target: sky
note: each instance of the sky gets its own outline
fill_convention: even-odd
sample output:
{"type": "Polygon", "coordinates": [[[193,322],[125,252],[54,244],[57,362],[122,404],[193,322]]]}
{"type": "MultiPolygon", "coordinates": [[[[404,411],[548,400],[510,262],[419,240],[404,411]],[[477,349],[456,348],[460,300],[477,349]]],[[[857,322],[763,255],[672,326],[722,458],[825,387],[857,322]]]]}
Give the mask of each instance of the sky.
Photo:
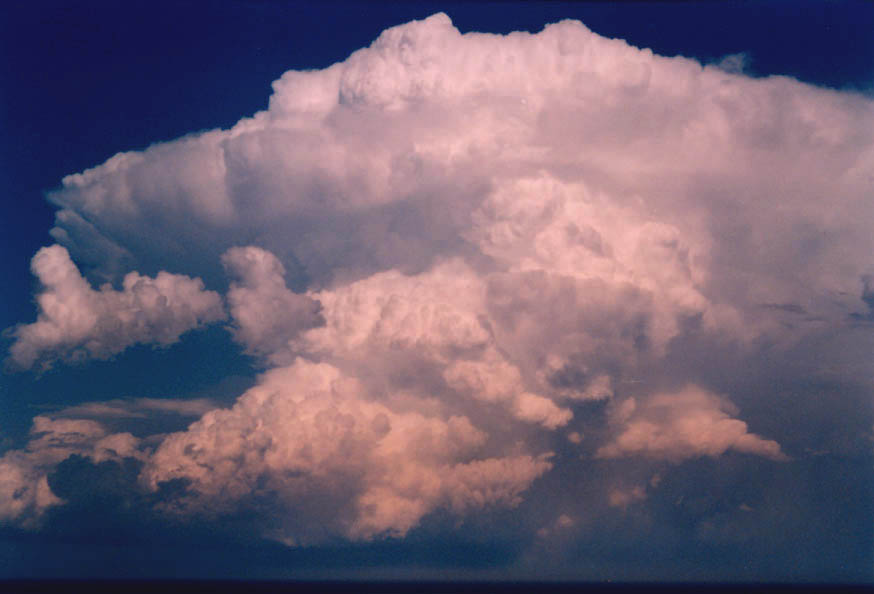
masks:
{"type": "Polygon", "coordinates": [[[0,578],[479,579],[658,581],[872,581],[874,577],[874,368],[874,42],[874,5],[862,2],[332,2],[12,2],[0,7],[0,242],[3,290],[0,294],[0,578]]]}

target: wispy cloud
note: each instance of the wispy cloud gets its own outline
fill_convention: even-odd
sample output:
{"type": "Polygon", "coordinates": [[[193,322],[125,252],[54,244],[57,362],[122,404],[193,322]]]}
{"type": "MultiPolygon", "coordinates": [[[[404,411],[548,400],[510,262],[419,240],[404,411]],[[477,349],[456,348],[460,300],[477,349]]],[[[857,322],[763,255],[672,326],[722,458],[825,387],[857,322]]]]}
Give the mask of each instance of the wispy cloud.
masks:
{"type": "Polygon", "coordinates": [[[213,400],[207,398],[185,399],[174,399],[136,398],[134,399],[116,399],[98,402],[87,402],[79,405],[64,407],[46,414],[53,418],[144,418],[154,414],[168,414],[198,417],[217,407],[217,403],[213,400]]]}

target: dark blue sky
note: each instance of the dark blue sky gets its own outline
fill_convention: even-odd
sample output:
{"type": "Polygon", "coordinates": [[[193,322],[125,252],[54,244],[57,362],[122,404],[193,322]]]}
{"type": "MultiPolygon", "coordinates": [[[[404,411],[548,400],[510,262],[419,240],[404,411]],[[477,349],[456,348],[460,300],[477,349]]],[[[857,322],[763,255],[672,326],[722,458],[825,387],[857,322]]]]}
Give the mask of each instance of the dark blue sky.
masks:
{"type": "MultiPolygon", "coordinates": [[[[55,210],[44,197],[64,176],[93,167],[120,151],[135,150],[202,130],[227,127],[267,106],[271,84],[286,70],[322,69],[369,45],[383,29],[443,11],[461,32],[540,31],[546,23],[577,18],[594,32],[666,56],[684,55],[707,64],[737,52],[746,55],[746,73],[753,76],[787,75],[815,85],[870,95],[874,92],[874,3],[861,1],[595,2],[385,2],[163,1],[152,2],[11,1],[0,6],[0,192],[0,329],[34,321],[37,284],[29,270],[31,256],[50,243],[55,210]]],[[[163,492],[145,493],[137,487],[138,463],[95,462],[77,455],[60,462],[49,479],[54,493],[71,503],[52,509],[42,529],[0,526],[0,577],[331,577],[552,577],[586,579],[809,579],[870,581],[872,577],[871,455],[813,456],[779,467],[730,452],[720,459],[701,458],[666,471],[646,510],[620,515],[605,504],[588,512],[604,521],[590,532],[537,553],[549,564],[531,567],[525,557],[536,545],[537,506],[490,511],[458,528],[438,511],[407,537],[354,545],[339,539],[310,548],[292,548],[259,538],[248,528],[260,502],[226,517],[220,527],[204,521],[173,523],[152,513],[163,492]],[[773,514],[752,514],[746,524],[727,527],[732,513],[752,497],[764,498],[773,514]],[[697,546],[704,516],[722,537],[697,546]]],[[[166,351],[138,345],[110,360],[58,367],[43,374],[7,370],[0,377],[0,452],[23,447],[32,418],[41,411],[114,398],[205,397],[225,406],[253,383],[258,368],[220,327],[194,332],[166,351]]],[[[835,383],[824,386],[791,374],[791,366],[759,360],[748,378],[722,378],[759,433],[792,444],[794,430],[838,432],[844,422],[855,430],[870,419],[871,392],[835,383]],[[763,403],[752,395],[767,381],[780,396],[763,403]],[[823,406],[812,395],[838,391],[836,408],[823,406]],[[796,403],[784,394],[803,394],[796,403]]],[[[546,499],[558,483],[590,481],[614,473],[611,461],[589,459],[575,470],[545,477],[534,485],[525,500],[546,499]]],[[[192,418],[151,420],[164,431],[181,430],[192,418]]],[[[692,350],[672,353],[676,365],[694,367],[692,350]]],[[[733,370],[746,365],[740,355],[724,352],[733,370]]],[[[147,435],[152,429],[133,425],[118,429],[147,435]]]]}

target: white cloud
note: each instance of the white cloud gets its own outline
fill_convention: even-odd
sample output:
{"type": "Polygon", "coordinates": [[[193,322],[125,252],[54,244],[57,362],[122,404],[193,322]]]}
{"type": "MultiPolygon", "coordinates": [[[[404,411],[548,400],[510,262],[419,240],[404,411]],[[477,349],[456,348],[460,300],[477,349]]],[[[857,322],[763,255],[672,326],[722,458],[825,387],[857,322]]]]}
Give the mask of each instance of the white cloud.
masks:
{"type": "Polygon", "coordinates": [[[634,455],[639,455],[676,462],[700,456],[716,457],[729,450],[758,455],[777,460],[787,460],[777,442],[765,439],[748,431],[747,424],[733,417],[739,410],[728,401],[695,385],[689,385],[677,392],[655,394],[637,406],[620,408],[617,415],[618,434],[607,444],[599,448],[596,455],[602,458],[612,458],[634,455]]]}
{"type": "MultiPolygon", "coordinates": [[[[514,505],[531,482],[555,464],[543,444],[556,429],[602,405],[611,411],[608,439],[596,452],[607,459],[635,456],[676,461],[733,450],[784,460],[779,444],[750,432],[728,400],[696,385],[674,393],[651,393],[650,385],[705,383],[671,352],[677,345],[722,344],[749,358],[762,346],[840,328],[850,315],[868,316],[866,275],[872,274],[874,211],[870,206],[870,171],[874,170],[874,103],[864,97],[815,88],[784,77],[753,79],[682,58],[666,58],[594,34],[577,22],[563,21],[535,34],[460,34],[444,14],[388,30],[371,46],[322,71],[288,72],[275,82],[269,108],[233,126],[119,155],[88,171],[66,177],[51,199],[60,208],[53,237],[106,276],[147,261],[207,279],[221,260],[233,280],[227,296],[234,338],[271,368],[231,409],[209,411],[187,431],[168,436],[149,460],[142,480],[152,488],[175,477],[189,481],[189,494],[165,505],[179,513],[219,513],[268,494],[287,512],[272,535],[284,542],[307,542],[338,534],[358,539],[405,534],[439,507],[466,514],[484,505],[514,505]]],[[[45,286],[38,322],[17,329],[12,359],[27,367],[43,356],[106,357],[136,342],[172,343],[186,330],[222,317],[220,299],[196,280],[162,272],[153,280],[130,272],[122,291],[91,290],[60,246],[38,252],[33,268],[45,286]]],[[[621,507],[640,498],[632,488],[612,498],[621,507]]],[[[594,426],[585,444],[602,438],[594,426]]]]}
{"type": "Polygon", "coordinates": [[[32,260],[31,268],[46,290],[37,296],[39,311],[37,322],[17,327],[14,331],[15,341],[10,350],[12,361],[23,367],[29,367],[41,359],[46,366],[57,358],[74,361],[90,358],[107,358],[136,343],[156,343],[163,346],[175,343],[184,332],[224,317],[221,299],[217,293],[204,290],[202,281],[160,271],[155,278],[145,277],[133,271],[124,277],[122,291],[115,291],[108,284],[95,291],[80,274],[65,248],[55,245],[40,249],[32,260]]]}
{"type": "Polygon", "coordinates": [[[751,340],[762,333],[785,334],[787,326],[761,304],[799,304],[813,316],[865,309],[858,297],[859,277],[872,271],[868,172],[874,165],[874,107],[865,97],[813,88],[787,78],[752,79],[682,58],[665,58],[592,33],[579,23],[564,21],[533,35],[459,34],[444,14],[387,30],[372,46],[323,71],[287,72],[275,85],[269,108],[225,131],[214,131],[120,155],[95,168],[66,178],[51,200],[61,206],[56,232],[70,231],[69,247],[90,260],[100,244],[104,269],[113,270],[120,256],[179,262],[186,272],[204,275],[227,248],[255,241],[296,275],[304,269],[313,289],[324,289],[385,270],[420,273],[446,257],[461,257],[481,271],[507,272],[503,285],[545,283],[541,303],[552,301],[571,328],[562,338],[585,349],[613,322],[627,349],[635,344],[627,326],[637,324],[650,349],[663,349],[690,319],[711,330],[751,340]],[[77,216],[90,222],[88,230],[72,222],[77,216]],[[552,292],[569,293],[559,304],[552,292]],[[106,249],[106,242],[116,243],[122,252],[106,249]],[[185,249],[172,239],[185,237],[185,249]]]}
{"type": "Polygon", "coordinates": [[[517,396],[514,403],[514,410],[516,417],[522,420],[541,423],[546,427],[552,429],[567,424],[573,416],[571,410],[558,408],[551,400],[535,394],[524,392],[517,396]]]}
{"type": "Polygon", "coordinates": [[[249,496],[275,496],[283,512],[279,527],[272,519],[271,531],[285,542],[308,543],[339,534],[354,539],[368,539],[378,535],[404,536],[427,513],[441,506],[459,512],[491,505],[515,505],[529,484],[552,466],[543,456],[491,454],[485,446],[486,435],[463,416],[436,417],[413,412],[399,413],[372,398],[361,383],[327,364],[310,363],[300,359],[291,366],[272,369],[230,409],[209,412],[186,431],[168,436],[151,458],[142,478],[153,490],[163,481],[182,478],[191,482],[189,498],[167,504],[177,511],[202,514],[219,513],[249,496]]]}
{"type": "Polygon", "coordinates": [[[402,378],[396,387],[425,396],[437,396],[450,407],[458,397],[468,402],[460,405],[470,413],[470,400],[501,407],[517,419],[552,429],[567,423],[572,416],[571,410],[557,406],[549,396],[534,391],[551,387],[539,384],[536,377],[525,378],[521,369],[501,353],[493,335],[494,327],[488,315],[487,287],[475,272],[458,260],[450,260],[414,277],[393,271],[378,274],[344,286],[311,294],[324,308],[325,325],[307,332],[294,345],[297,351],[334,362],[360,376],[375,377],[382,386],[391,385],[393,376],[402,378]]]}
{"type": "Polygon", "coordinates": [[[231,274],[240,279],[239,283],[233,282],[227,296],[231,316],[234,321],[233,333],[236,340],[245,345],[248,352],[261,355],[277,355],[288,348],[288,343],[304,330],[322,324],[323,320],[319,314],[320,303],[306,296],[293,293],[286,288],[284,267],[274,255],[262,249],[250,246],[229,249],[222,257],[222,262],[231,274]]]}

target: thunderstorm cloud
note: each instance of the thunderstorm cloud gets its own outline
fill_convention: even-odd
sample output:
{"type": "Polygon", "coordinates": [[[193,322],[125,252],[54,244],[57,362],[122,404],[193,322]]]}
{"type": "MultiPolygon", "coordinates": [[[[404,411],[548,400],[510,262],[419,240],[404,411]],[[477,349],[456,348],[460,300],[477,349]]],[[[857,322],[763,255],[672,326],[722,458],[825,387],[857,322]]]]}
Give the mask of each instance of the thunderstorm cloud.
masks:
{"type": "MultiPolygon", "coordinates": [[[[0,520],[38,529],[46,511],[65,505],[48,480],[59,464],[74,454],[97,463],[133,458],[138,463],[137,489],[151,494],[155,514],[204,520],[248,508],[253,531],[289,545],[406,536],[436,511],[460,521],[488,510],[518,507],[538,481],[573,474],[574,465],[638,463],[638,475],[584,475],[603,505],[628,514],[667,487],[655,470],[737,454],[778,469],[806,453],[791,429],[744,415],[772,397],[766,375],[783,376],[802,363],[852,369],[845,355],[870,347],[874,230],[874,103],[862,95],[817,88],[786,77],[753,78],[743,74],[743,55],[705,66],[692,59],[661,56],[591,32],[579,22],[563,21],[534,34],[460,34],[445,14],[385,30],[372,45],[323,70],[290,71],[274,82],[268,108],[225,130],[206,131],[115,156],[99,166],[67,177],[49,198],[58,209],[52,245],[35,254],[31,267],[39,282],[37,321],[11,329],[10,363],[24,368],[82,364],[115,356],[137,343],[167,347],[208,324],[223,326],[261,374],[228,408],[192,405],[196,420],[185,430],[148,437],[110,431],[112,413],[149,416],[156,409],[146,401],[93,403],[35,417],[29,443],[0,457],[0,520]]],[[[541,543],[586,528],[587,510],[566,506],[540,527],[541,543]]],[[[870,439],[857,431],[841,447],[870,449],[870,439]]],[[[863,372],[844,372],[841,381],[857,386],[871,381],[863,372]]]]}

